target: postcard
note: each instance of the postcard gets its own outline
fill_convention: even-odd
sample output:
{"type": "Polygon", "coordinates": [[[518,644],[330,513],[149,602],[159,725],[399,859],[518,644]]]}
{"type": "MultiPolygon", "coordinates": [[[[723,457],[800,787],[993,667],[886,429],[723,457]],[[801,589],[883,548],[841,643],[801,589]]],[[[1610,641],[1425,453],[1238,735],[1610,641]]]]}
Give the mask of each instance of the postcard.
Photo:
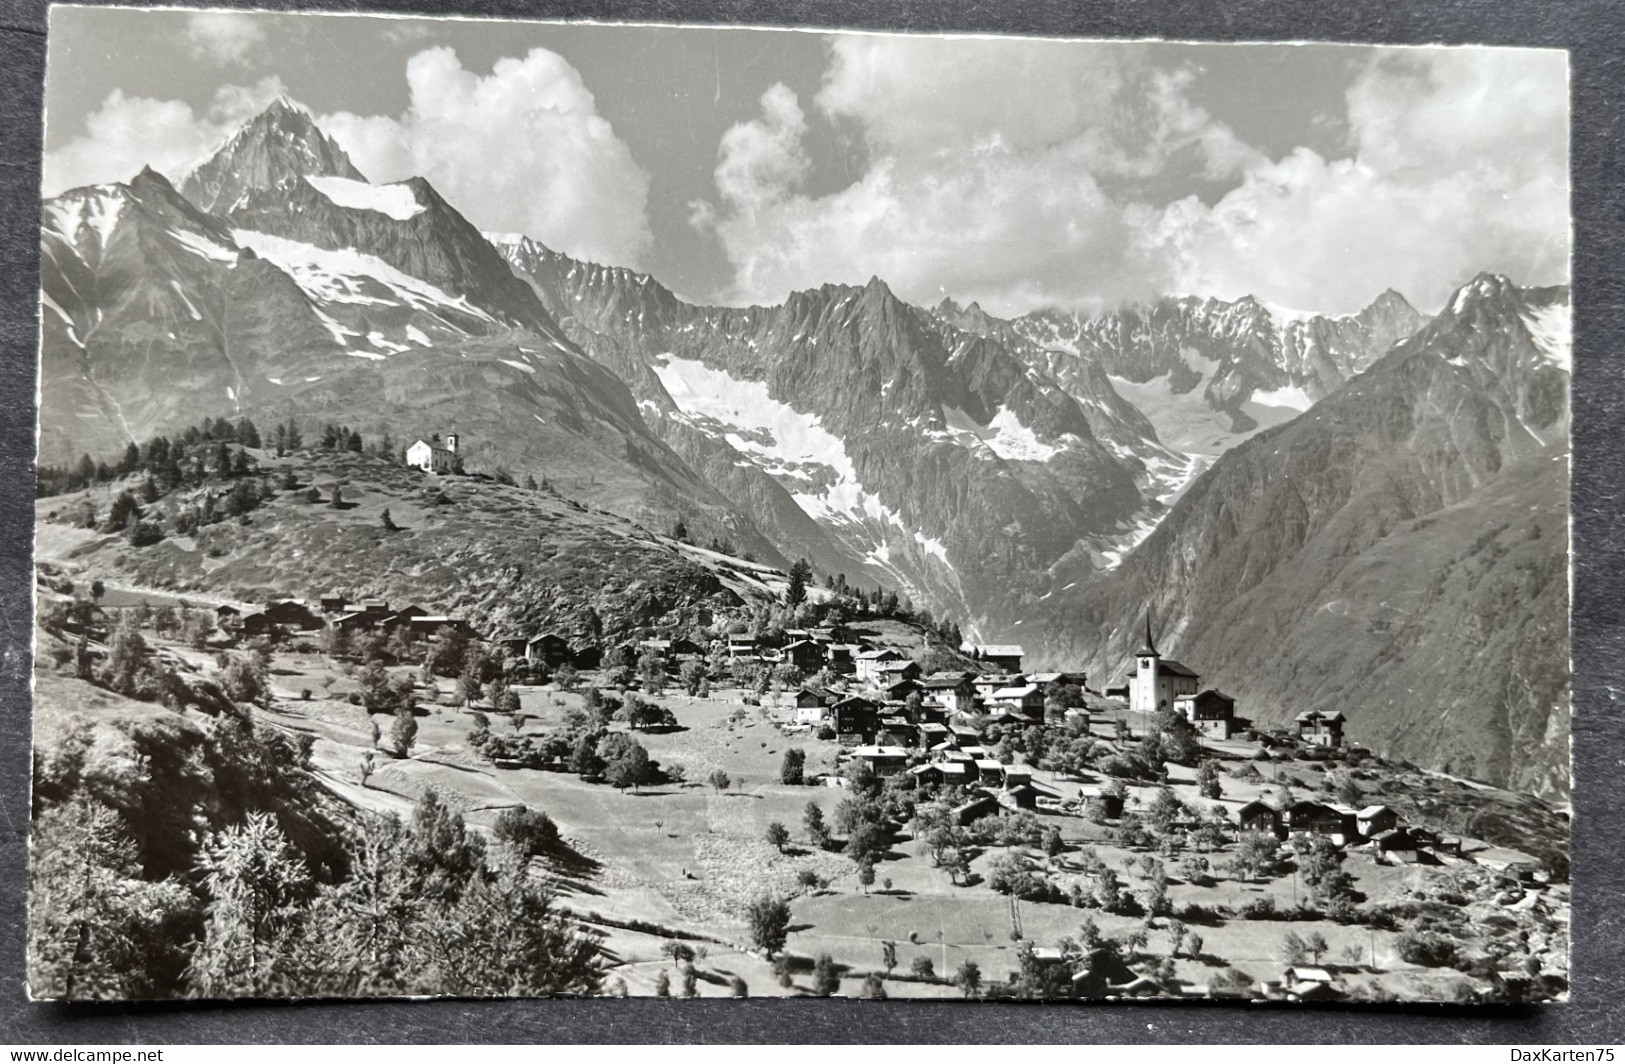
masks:
{"type": "Polygon", "coordinates": [[[29,987],[36,1000],[537,996],[1536,1002],[1568,995],[1570,260],[1568,55],[1561,50],[1091,40],[64,6],[51,10],[43,179],[29,987]]]}

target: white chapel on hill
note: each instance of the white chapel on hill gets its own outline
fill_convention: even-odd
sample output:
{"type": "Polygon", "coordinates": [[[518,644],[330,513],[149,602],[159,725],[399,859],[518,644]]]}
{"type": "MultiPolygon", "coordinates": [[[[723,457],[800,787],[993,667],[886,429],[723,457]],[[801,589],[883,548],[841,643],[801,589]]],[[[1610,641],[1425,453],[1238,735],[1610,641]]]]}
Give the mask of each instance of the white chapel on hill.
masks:
{"type": "Polygon", "coordinates": [[[406,464],[435,474],[453,472],[457,465],[459,437],[455,432],[446,434],[444,445],[440,445],[438,435],[432,438],[434,442],[418,439],[406,449],[406,464]]]}

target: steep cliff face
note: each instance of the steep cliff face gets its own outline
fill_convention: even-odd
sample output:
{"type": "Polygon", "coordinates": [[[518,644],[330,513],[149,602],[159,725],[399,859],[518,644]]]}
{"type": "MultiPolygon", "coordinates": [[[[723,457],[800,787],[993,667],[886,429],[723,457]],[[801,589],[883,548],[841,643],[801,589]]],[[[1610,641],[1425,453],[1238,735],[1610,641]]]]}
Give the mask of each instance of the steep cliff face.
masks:
{"type": "Polygon", "coordinates": [[[238,130],[230,139],[182,175],[177,183],[183,195],[205,212],[227,213],[249,191],[269,188],[299,176],[335,177],[360,182],[366,180],[334,140],[321,131],[309,110],[282,96],[238,130]]]}
{"type": "Polygon", "coordinates": [[[1389,289],[1357,315],[1333,318],[1271,307],[1249,296],[1232,303],[1214,299],[1172,298],[1091,318],[1042,310],[996,326],[1028,338],[1039,354],[1029,357],[1070,388],[1075,377],[1097,365],[1108,373],[1157,426],[1163,443],[1181,450],[1215,456],[1255,430],[1290,419],[1371,365],[1399,341],[1414,333],[1425,319],[1398,294],[1389,289]]]}
{"type": "Polygon", "coordinates": [[[1113,575],[1072,595],[1058,597],[1046,617],[1051,655],[1087,661],[1092,675],[1115,678],[1125,670],[1138,621],[1149,607],[1166,649],[1243,702],[1243,712],[1275,725],[1310,707],[1343,710],[1354,740],[1428,765],[1536,791],[1560,792],[1567,788],[1567,290],[1521,289],[1500,277],[1482,276],[1461,290],[1438,318],[1296,421],[1259,434],[1223,456],[1113,575]]]}
{"type": "Polygon", "coordinates": [[[1161,513],[1169,479],[1189,465],[1156,443],[1154,430],[1099,377],[1099,401],[1086,405],[1011,352],[1021,337],[980,335],[899,300],[877,278],[864,287],[834,286],[792,294],[781,307],[690,307],[646,276],[570,260],[528,240],[497,238],[500,247],[578,344],[630,383],[656,430],[790,553],[805,553],[822,570],[890,584],[985,631],[1006,631],[1017,619],[1008,611],[1013,591],[1067,552],[1085,552],[1101,563],[1117,555],[1161,513]]]}

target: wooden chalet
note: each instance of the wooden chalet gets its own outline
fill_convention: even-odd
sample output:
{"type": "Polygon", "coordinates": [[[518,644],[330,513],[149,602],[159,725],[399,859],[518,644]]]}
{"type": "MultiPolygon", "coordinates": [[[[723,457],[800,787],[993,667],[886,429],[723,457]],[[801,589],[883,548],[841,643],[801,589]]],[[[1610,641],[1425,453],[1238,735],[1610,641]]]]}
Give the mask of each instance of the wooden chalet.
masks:
{"type": "Polygon", "coordinates": [[[1372,804],[1359,810],[1357,816],[1359,831],[1362,836],[1370,837],[1397,827],[1399,823],[1398,814],[1386,805],[1372,804]]]}
{"type": "Polygon", "coordinates": [[[822,644],[804,638],[795,640],[785,645],[781,652],[782,659],[803,673],[812,673],[821,670],[825,660],[824,648],[822,644]]]}
{"type": "Polygon", "coordinates": [[[984,784],[1001,784],[1004,778],[1005,766],[995,758],[985,757],[976,759],[972,762],[977,772],[978,781],[984,784]]]}
{"type": "Polygon", "coordinates": [[[524,653],[527,662],[534,665],[538,664],[555,669],[572,662],[573,655],[570,641],[564,635],[551,631],[536,634],[525,642],[524,653]]]}
{"type": "Polygon", "coordinates": [[[891,776],[903,771],[906,765],[908,753],[902,746],[876,744],[855,746],[850,752],[853,758],[867,762],[879,776],[891,776]]]}
{"type": "Polygon", "coordinates": [[[881,667],[888,663],[903,662],[906,656],[891,646],[882,648],[861,650],[856,653],[854,662],[857,679],[878,683],[881,675],[881,667]]]}
{"type": "Polygon", "coordinates": [[[1000,705],[1014,709],[1021,715],[1030,719],[1041,719],[1044,710],[1045,696],[1043,689],[1037,685],[1029,684],[1013,685],[995,689],[989,697],[989,704],[1000,705]]]}
{"type": "Polygon", "coordinates": [[[907,770],[921,786],[937,787],[968,784],[972,779],[971,771],[964,763],[945,761],[917,765],[907,770]]]}
{"type": "Polygon", "coordinates": [[[1306,834],[1331,837],[1335,841],[1342,843],[1359,838],[1357,811],[1347,806],[1304,799],[1293,803],[1283,814],[1289,834],[1300,835],[1306,834]]]}
{"type": "Polygon", "coordinates": [[[883,681],[883,685],[880,689],[888,701],[905,701],[913,694],[922,690],[918,681],[910,679],[898,679],[894,680],[883,681]]]}
{"type": "Polygon", "coordinates": [[[917,732],[913,724],[902,714],[880,716],[876,741],[877,745],[907,747],[911,747],[917,744],[917,732]]]}
{"type": "Polygon", "coordinates": [[[528,640],[523,635],[501,634],[494,634],[484,637],[483,641],[492,647],[502,652],[505,656],[519,658],[523,658],[528,640]]]}
{"type": "Polygon", "coordinates": [[[1119,819],[1123,814],[1125,800],[1123,795],[1105,792],[1101,787],[1087,786],[1080,788],[1079,795],[1086,807],[1092,810],[1098,810],[1101,816],[1107,819],[1119,819]]]}
{"type": "Polygon", "coordinates": [[[1404,827],[1396,827],[1375,833],[1370,837],[1368,844],[1374,853],[1395,862],[1414,863],[1416,853],[1421,847],[1416,835],[1409,829],[1404,827]]]}
{"type": "Polygon", "coordinates": [[[1008,644],[966,644],[961,650],[977,661],[984,662],[1001,671],[1008,673],[1019,673],[1024,652],[1020,645],[1008,644]]]}
{"type": "Polygon", "coordinates": [[[323,628],[325,624],[323,618],[302,601],[290,599],[268,605],[262,613],[273,624],[287,630],[313,631],[323,628]]]}
{"type": "Polygon", "coordinates": [[[794,697],[794,718],[797,723],[812,725],[822,723],[828,716],[827,698],[821,693],[807,688],[800,688],[794,697]]]}
{"type": "Polygon", "coordinates": [[[1284,838],[1282,814],[1275,806],[1262,800],[1256,799],[1245,804],[1237,810],[1238,825],[1242,831],[1255,832],[1266,832],[1284,838]]]}
{"type": "Polygon", "coordinates": [[[833,671],[844,675],[851,674],[855,671],[856,656],[860,649],[857,644],[847,643],[831,643],[825,645],[826,661],[827,666],[833,671]]]}
{"type": "Polygon", "coordinates": [[[1173,708],[1191,724],[1199,734],[1212,739],[1229,739],[1236,729],[1235,710],[1235,700],[1214,689],[1208,689],[1196,694],[1180,694],[1173,699],[1173,708]]]}
{"type": "Polygon", "coordinates": [[[979,793],[953,809],[952,814],[957,825],[962,827],[968,826],[983,817],[996,814],[999,808],[996,800],[991,794],[979,793]]]}
{"type": "Polygon", "coordinates": [[[413,604],[399,608],[379,622],[379,627],[388,630],[403,626],[408,626],[417,618],[430,615],[428,610],[420,606],[413,604]]]}
{"type": "Polygon", "coordinates": [[[828,700],[826,695],[822,692],[811,688],[801,687],[794,696],[794,704],[797,709],[812,708],[822,708],[826,706],[828,700]]]}
{"type": "Polygon", "coordinates": [[[842,745],[860,745],[873,743],[879,726],[879,706],[874,700],[858,696],[849,696],[838,701],[831,707],[829,713],[830,721],[842,745]]]}
{"type": "Polygon", "coordinates": [[[466,635],[472,634],[465,622],[458,618],[441,614],[423,614],[411,618],[407,623],[408,630],[418,637],[431,637],[441,633],[460,632],[466,635]]]}
{"type": "Polygon", "coordinates": [[[1039,791],[1029,784],[1020,784],[1012,787],[1008,786],[998,794],[999,803],[1014,810],[1032,810],[1036,808],[1039,791]]]}
{"type": "Polygon", "coordinates": [[[1295,717],[1299,741],[1307,744],[1335,749],[1341,747],[1343,740],[1343,731],[1346,718],[1338,711],[1306,710],[1295,717]]]}
{"type": "Polygon", "coordinates": [[[1078,998],[1100,1000],[1116,997],[1133,996],[1145,996],[1160,989],[1159,985],[1136,972],[1115,949],[1097,948],[1088,953],[1072,979],[1072,996],[1078,998]]]}
{"type": "Polygon", "coordinates": [[[948,712],[970,711],[975,706],[975,689],[969,673],[936,673],[921,679],[922,694],[929,700],[941,705],[948,712]]]}

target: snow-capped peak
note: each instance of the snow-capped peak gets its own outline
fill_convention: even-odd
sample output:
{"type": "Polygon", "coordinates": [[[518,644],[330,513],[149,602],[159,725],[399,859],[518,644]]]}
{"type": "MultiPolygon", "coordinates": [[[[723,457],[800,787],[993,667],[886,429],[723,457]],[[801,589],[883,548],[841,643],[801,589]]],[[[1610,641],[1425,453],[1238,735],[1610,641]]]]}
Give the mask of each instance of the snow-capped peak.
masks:
{"type": "Polygon", "coordinates": [[[1537,350],[1544,358],[1566,371],[1572,371],[1572,306],[1565,301],[1526,309],[1520,316],[1537,350]]]}

